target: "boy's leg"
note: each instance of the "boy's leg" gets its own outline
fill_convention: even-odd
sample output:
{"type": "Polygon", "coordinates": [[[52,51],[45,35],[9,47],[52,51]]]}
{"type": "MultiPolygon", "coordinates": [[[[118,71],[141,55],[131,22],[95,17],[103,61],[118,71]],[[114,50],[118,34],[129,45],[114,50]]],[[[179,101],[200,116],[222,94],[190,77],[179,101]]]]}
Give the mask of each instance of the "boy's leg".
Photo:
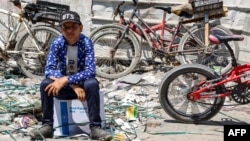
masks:
{"type": "MultiPolygon", "coordinates": [[[[46,138],[52,138],[54,130],[53,129],[53,121],[54,123],[53,114],[53,104],[54,104],[53,100],[54,96],[52,95],[48,96],[48,94],[45,90],[46,87],[54,81],[52,79],[47,78],[43,80],[40,86],[41,102],[43,118],[42,116],[42,122],[43,126],[42,127],[38,129],[34,129],[30,131],[29,135],[30,135],[32,139],[43,139],[41,135],[41,134],[46,138]]],[[[57,97],[57,98],[62,99],[73,99],[77,98],[77,97],[73,90],[68,86],[66,86],[61,89],[57,97]]]]}
{"type": "MultiPolygon", "coordinates": [[[[44,125],[45,123],[50,125],[53,126],[53,108],[54,100],[53,102],[54,96],[52,95],[48,96],[48,95],[47,91],[44,91],[47,86],[54,81],[52,79],[46,78],[47,79],[43,80],[40,86],[41,100],[42,111],[43,115],[42,122],[44,125]]],[[[77,99],[77,97],[73,90],[68,86],[66,86],[62,88],[59,93],[57,97],[56,95],[56,98],[65,100],[72,99],[77,99]]]]}
{"type": "Polygon", "coordinates": [[[95,79],[89,79],[85,81],[84,82],[84,89],[86,94],[86,98],[88,107],[89,118],[90,122],[90,127],[93,126],[101,126],[100,108],[100,99],[99,88],[99,84],[97,80],[95,79]]]}
{"type": "Polygon", "coordinates": [[[102,121],[100,115],[100,95],[99,84],[97,80],[95,79],[89,79],[84,82],[84,89],[86,93],[87,99],[88,108],[90,124],[91,132],[91,138],[95,140],[99,140],[108,141],[112,140],[112,136],[110,132],[104,131],[106,130],[101,129],[101,123],[102,121]]]}

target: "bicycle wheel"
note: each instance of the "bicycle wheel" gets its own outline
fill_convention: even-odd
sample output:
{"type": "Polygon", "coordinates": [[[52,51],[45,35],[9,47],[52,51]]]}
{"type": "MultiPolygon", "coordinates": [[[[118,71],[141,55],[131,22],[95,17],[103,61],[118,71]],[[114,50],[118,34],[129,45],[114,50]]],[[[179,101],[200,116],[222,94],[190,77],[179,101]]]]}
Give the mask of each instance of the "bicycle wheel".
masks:
{"type": "Polygon", "coordinates": [[[91,31],[90,35],[89,36],[92,40],[96,38],[97,36],[95,35],[102,34],[105,32],[117,30],[123,30],[124,28],[124,26],[119,24],[113,23],[115,24],[108,24],[101,26],[98,27],[91,31]]]}
{"type": "Polygon", "coordinates": [[[116,26],[115,25],[113,29],[112,26],[109,26],[108,29],[100,30],[100,33],[96,33],[95,36],[92,36],[94,47],[96,63],[96,72],[98,76],[109,79],[114,79],[119,78],[126,75],[130,73],[135,69],[137,65],[140,60],[141,54],[141,49],[139,45],[138,41],[133,33],[129,30],[126,34],[124,38],[122,40],[114,54],[112,58],[111,53],[111,51],[120,37],[124,29],[116,26]]]}
{"type": "MultiPolygon", "coordinates": [[[[210,52],[206,53],[205,52],[205,48],[200,45],[200,44],[196,42],[194,38],[195,38],[199,39],[203,44],[205,42],[204,31],[205,33],[204,25],[198,25],[190,29],[190,31],[195,37],[193,38],[190,34],[191,33],[186,33],[181,39],[178,49],[180,51],[185,51],[181,53],[180,52],[179,59],[181,63],[182,64],[195,63],[202,64],[214,69],[217,73],[222,74],[226,73],[227,72],[232,68],[231,61],[231,56],[228,50],[224,44],[217,45],[215,44],[210,43],[209,45],[210,47],[208,51],[210,52]]],[[[237,59],[239,55],[239,47],[237,42],[231,42],[229,43],[233,50],[236,58],[237,59]]],[[[226,33],[232,34],[232,32],[228,29],[220,25],[215,26],[226,33]]]]}
{"type": "MultiPolygon", "coordinates": [[[[201,95],[206,96],[211,96],[210,98],[200,99],[196,101],[191,100],[187,97],[191,93],[200,89],[197,84],[201,84],[202,80],[209,80],[214,79],[219,77],[213,70],[203,65],[199,64],[185,64],[174,68],[167,72],[162,81],[159,88],[159,100],[161,105],[165,112],[173,118],[181,122],[188,123],[196,123],[208,120],[210,119],[218,113],[222,107],[225,101],[224,96],[223,98],[215,97],[215,95],[222,92],[222,87],[217,87],[208,91],[201,93],[201,95]]],[[[203,85],[199,87],[205,87],[204,83],[203,85]]]]}
{"type": "Polygon", "coordinates": [[[15,56],[16,61],[19,68],[22,72],[24,74],[28,77],[30,78],[43,79],[44,77],[44,72],[48,54],[50,46],[54,38],[61,34],[58,30],[51,27],[45,26],[39,25],[41,26],[32,27],[33,34],[34,34],[38,43],[41,47],[41,51],[45,52],[42,56],[42,54],[36,54],[39,52],[34,43],[32,40],[35,40],[27,33],[25,33],[20,39],[17,43],[15,50],[18,51],[22,51],[23,53],[19,55],[15,56]],[[26,53],[29,52],[31,53],[26,53]]]}

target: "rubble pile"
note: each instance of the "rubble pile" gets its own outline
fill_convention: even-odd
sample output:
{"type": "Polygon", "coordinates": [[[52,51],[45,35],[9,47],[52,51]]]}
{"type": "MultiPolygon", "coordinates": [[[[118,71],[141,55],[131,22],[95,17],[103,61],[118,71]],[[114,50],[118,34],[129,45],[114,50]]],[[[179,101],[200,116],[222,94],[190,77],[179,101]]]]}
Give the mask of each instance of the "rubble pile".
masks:
{"type": "MultiPolygon", "coordinates": [[[[116,140],[136,139],[136,135],[138,131],[141,132],[147,130],[147,119],[152,118],[161,118],[161,114],[158,112],[161,108],[158,99],[158,89],[157,87],[160,82],[163,72],[151,72],[140,74],[132,74],[116,80],[109,80],[97,77],[100,82],[100,88],[104,95],[104,99],[106,120],[105,127],[113,133],[116,140]],[[132,109],[133,113],[130,113],[132,109]]],[[[26,137],[28,132],[32,129],[41,126],[41,108],[39,87],[40,81],[28,78],[20,77],[12,77],[0,76],[0,123],[1,127],[0,134],[0,138],[4,137],[11,138],[26,137]]]]}

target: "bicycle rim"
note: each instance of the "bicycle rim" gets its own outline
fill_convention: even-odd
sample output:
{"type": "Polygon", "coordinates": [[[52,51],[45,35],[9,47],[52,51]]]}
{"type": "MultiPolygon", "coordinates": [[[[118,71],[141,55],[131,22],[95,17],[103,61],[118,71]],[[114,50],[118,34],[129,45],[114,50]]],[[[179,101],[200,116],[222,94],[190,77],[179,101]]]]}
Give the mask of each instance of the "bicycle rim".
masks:
{"type": "MultiPolygon", "coordinates": [[[[196,63],[200,64],[205,65],[215,70],[217,73],[222,74],[226,73],[230,70],[232,69],[231,60],[231,56],[228,50],[224,44],[217,45],[215,44],[209,43],[210,48],[209,53],[205,54],[205,48],[204,48],[196,42],[194,38],[188,33],[186,33],[181,40],[178,49],[180,51],[184,51],[179,55],[179,59],[182,64],[196,63]]],[[[194,28],[190,29],[190,30],[197,39],[204,43],[205,39],[204,26],[195,26],[194,28]]],[[[229,43],[233,50],[236,58],[237,59],[239,54],[239,50],[238,43],[236,42],[229,42],[229,43]]],[[[217,25],[216,27],[227,33],[232,34],[232,32],[224,27],[220,25],[217,25]]]]}
{"type": "Polygon", "coordinates": [[[114,54],[112,58],[111,55],[111,51],[115,45],[123,31],[116,28],[113,30],[106,30],[106,32],[102,32],[96,35],[93,40],[94,48],[95,52],[96,66],[96,71],[97,75],[104,78],[113,79],[119,78],[126,75],[130,73],[134,70],[138,63],[140,59],[141,55],[141,51],[138,43],[136,39],[132,34],[131,32],[127,33],[123,39],[122,40],[114,54]]]}
{"type": "Polygon", "coordinates": [[[212,97],[215,95],[222,92],[222,88],[220,87],[201,93],[201,95],[206,96],[211,96],[210,98],[202,99],[196,100],[198,101],[193,101],[188,98],[188,94],[195,91],[199,89],[198,84],[204,80],[210,80],[219,77],[214,75],[213,71],[202,65],[198,64],[188,64],[174,68],[168,72],[166,74],[160,85],[159,90],[159,99],[162,106],[166,113],[167,113],[176,120],[187,123],[196,123],[208,120],[214,116],[219,112],[223,105],[225,98],[212,97]]]}
{"type": "Polygon", "coordinates": [[[99,37],[96,35],[102,34],[106,32],[117,30],[123,30],[124,28],[124,26],[119,24],[108,24],[98,27],[91,31],[90,35],[89,37],[93,40],[97,37],[99,37]]]}
{"type": "Polygon", "coordinates": [[[17,64],[19,68],[26,76],[30,78],[42,79],[44,78],[45,64],[46,66],[47,57],[51,43],[52,43],[53,39],[60,35],[60,32],[52,27],[39,26],[37,27],[33,27],[33,32],[38,42],[38,43],[41,47],[41,51],[43,51],[45,55],[37,55],[38,51],[35,45],[32,41],[32,37],[27,33],[23,35],[17,44],[16,50],[19,51],[23,51],[24,53],[21,54],[17,56],[17,64]],[[35,53],[27,54],[25,52],[33,52],[35,53]]]}

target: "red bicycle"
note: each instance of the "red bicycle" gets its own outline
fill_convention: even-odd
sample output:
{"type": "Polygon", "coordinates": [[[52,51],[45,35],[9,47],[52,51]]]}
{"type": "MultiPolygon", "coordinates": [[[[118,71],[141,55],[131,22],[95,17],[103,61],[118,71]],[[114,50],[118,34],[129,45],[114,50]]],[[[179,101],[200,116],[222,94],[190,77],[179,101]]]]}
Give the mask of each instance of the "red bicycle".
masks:
{"type": "MultiPolygon", "coordinates": [[[[181,64],[194,63],[198,63],[212,67],[214,66],[221,67],[221,72],[224,73],[231,69],[230,61],[231,62],[229,53],[227,49],[221,45],[209,44],[205,42],[207,38],[205,32],[207,27],[209,29],[215,26],[223,31],[223,32],[232,34],[231,31],[220,25],[213,25],[209,23],[209,19],[217,18],[223,16],[223,10],[214,15],[210,13],[204,13],[204,15],[193,18],[191,13],[183,9],[178,9],[174,10],[172,7],[164,6],[157,6],[153,7],[163,12],[162,21],[159,23],[151,26],[146,22],[143,19],[140,15],[139,3],[137,0],[133,0],[134,8],[128,19],[124,17],[124,11],[121,7],[126,2],[121,2],[114,11],[114,17],[119,15],[119,23],[115,24],[109,24],[101,26],[92,31],[90,36],[94,44],[96,61],[97,71],[97,75],[106,78],[112,79],[119,78],[132,72],[139,64],[142,59],[142,47],[147,43],[152,51],[152,60],[149,61],[154,63],[156,58],[157,58],[169,66],[177,66],[181,64]],[[171,13],[178,13],[180,19],[175,27],[171,26],[167,23],[166,16],[171,13]],[[185,23],[200,22],[199,24],[195,24],[191,29],[185,23]],[[208,24],[209,26],[204,26],[204,23],[199,21],[204,21],[206,25],[208,24]]],[[[234,51],[236,57],[238,57],[239,50],[237,42],[232,42],[231,45],[234,51]]],[[[221,5],[216,9],[222,9],[221,5]]]]}
{"type": "Polygon", "coordinates": [[[227,73],[223,74],[219,74],[214,70],[206,66],[199,64],[186,64],[175,67],[167,72],[161,83],[159,87],[159,100],[164,110],[168,114],[173,118],[179,121],[187,123],[197,123],[203,121],[208,120],[215,116],[221,109],[224,105],[225,99],[227,97],[235,102],[235,105],[240,104],[246,104],[250,103],[250,63],[240,65],[235,57],[234,52],[228,42],[244,40],[244,36],[238,35],[228,34],[224,32],[217,28],[212,28],[210,32],[209,38],[211,43],[218,44],[224,44],[229,51],[232,59],[231,64],[233,66],[232,70],[227,73]]]}

